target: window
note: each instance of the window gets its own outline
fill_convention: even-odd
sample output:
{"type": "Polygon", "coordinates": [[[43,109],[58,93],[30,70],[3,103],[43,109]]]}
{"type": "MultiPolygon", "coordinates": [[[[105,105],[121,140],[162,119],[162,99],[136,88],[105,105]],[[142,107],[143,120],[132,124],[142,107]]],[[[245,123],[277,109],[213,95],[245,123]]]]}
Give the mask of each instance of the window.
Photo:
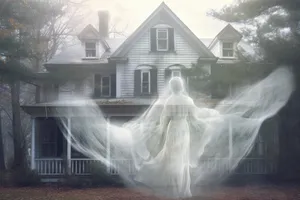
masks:
{"type": "Polygon", "coordinates": [[[101,90],[102,96],[110,96],[110,76],[106,76],[108,77],[102,77],[102,82],[101,86],[102,84],[101,90]]]}
{"type": "Polygon", "coordinates": [[[222,51],[222,56],[225,57],[232,57],[230,58],[234,57],[234,48],[233,48],[234,46],[232,42],[223,42],[222,51]]]}
{"type": "Polygon", "coordinates": [[[96,74],[94,80],[94,88],[95,92],[94,92],[96,97],[104,96],[109,97],[107,96],[111,96],[111,89],[110,91],[111,85],[111,81],[110,76],[101,76],[100,74],[96,74]]]}
{"type": "Polygon", "coordinates": [[[87,59],[88,57],[92,58],[96,57],[96,43],[94,42],[86,42],[85,45],[85,50],[87,59]]]}
{"type": "Polygon", "coordinates": [[[58,140],[59,128],[56,126],[55,121],[55,120],[51,118],[47,119],[43,119],[38,121],[39,123],[44,129],[41,135],[40,136],[40,140],[41,144],[40,149],[40,157],[57,157],[59,153],[58,144],[58,140]]]}
{"type": "Polygon", "coordinates": [[[157,39],[156,37],[157,45],[157,51],[168,51],[168,29],[156,29],[157,31],[157,35],[156,33],[157,39]]]}
{"type": "Polygon", "coordinates": [[[149,94],[150,92],[150,71],[141,71],[141,93],[144,94],[149,94]]]}
{"type": "Polygon", "coordinates": [[[181,71],[179,70],[172,70],[172,77],[181,77],[181,71]]]}

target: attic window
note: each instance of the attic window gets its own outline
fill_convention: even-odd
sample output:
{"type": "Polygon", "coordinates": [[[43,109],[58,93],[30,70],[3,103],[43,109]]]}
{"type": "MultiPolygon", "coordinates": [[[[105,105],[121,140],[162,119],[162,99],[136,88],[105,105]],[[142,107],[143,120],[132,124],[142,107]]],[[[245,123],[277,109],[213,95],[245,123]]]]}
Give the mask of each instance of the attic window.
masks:
{"type": "Polygon", "coordinates": [[[151,28],[150,31],[150,51],[153,52],[174,52],[175,48],[174,37],[174,29],[169,27],[165,27],[167,28],[151,28]]]}
{"type": "Polygon", "coordinates": [[[234,57],[234,46],[233,42],[223,42],[222,47],[222,57],[226,57],[230,58],[234,57]]]}
{"type": "Polygon", "coordinates": [[[157,35],[156,41],[157,39],[157,51],[168,51],[168,29],[157,29],[157,33],[156,37],[157,35]]]}
{"type": "Polygon", "coordinates": [[[85,45],[85,49],[86,57],[89,58],[95,58],[96,56],[96,42],[86,42],[85,45]]]}

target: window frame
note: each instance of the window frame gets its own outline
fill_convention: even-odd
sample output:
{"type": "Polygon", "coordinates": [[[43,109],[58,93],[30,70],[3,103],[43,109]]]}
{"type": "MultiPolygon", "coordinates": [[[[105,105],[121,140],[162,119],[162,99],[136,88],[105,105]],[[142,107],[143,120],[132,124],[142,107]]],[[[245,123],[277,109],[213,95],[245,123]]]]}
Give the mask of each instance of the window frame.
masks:
{"type": "Polygon", "coordinates": [[[104,97],[110,97],[111,95],[111,76],[101,76],[101,96],[104,97]],[[109,90],[109,94],[107,95],[103,95],[103,78],[108,78],[109,81],[108,86],[109,90]]]}
{"type": "Polygon", "coordinates": [[[235,56],[234,48],[235,44],[234,42],[230,41],[223,41],[221,47],[222,57],[225,58],[234,58],[235,56]],[[232,56],[225,56],[224,54],[224,50],[227,51],[232,51],[232,56]],[[232,44],[232,48],[224,48],[224,43],[227,44],[225,43],[232,44]]]}
{"type": "Polygon", "coordinates": [[[148,70],[143,69],[145,70],[141,70],[141,94],[151,94],[151,71],[147,69],[148,70]],[[148,92],[146,93],[147,92],[143,92],[143,74],[146,73],[148,74],[148,92]]]}
{"type": "Polygon", "coordinates": [[[171,70],[171,77],[181,77],[182,73],[181,75],[181,70],[179,69],[175,69],[171,70]],[[175,72],[179,73],[179,76],[175,76],[174,73],[177,73],[175,72]]]}
{"type": "Polygon", "coordinates": [[[45,135],[45,133],[41,135],[40,144],[40,157],[43,158],[56,158],[58,154],[58,133],[57,126],[55,130],[56,131],[50,132],[45,132],[49,135],[45,135]],[[53,141],[45,139],[47,138],[45,137],[50,137],[53,136],[53,141]],[[50,155],[47,155],[48,152],[51,152],[50,155]],[[43,148],[47,148],[46,152],[44,151],[45,149],[43,148]]]}
{"type": "Polygon", "coordinates": [[[159,51],[168,51],[169,49],[169,35],[168,28],[156,28],[156,50],[159,51]],[[160,49],[158,43],[159,45],[159,40],[166,40],[166,48],[164,49],[160,49]],[[166,32],[166,38],[158,38],[158,33],[161,32],[166,32]]]}
{"type": "Polygon", "coordinates": [[[88,41],[84,43],[85,47],[85,58],[96,58],[97,56],[97,42],[88,41]],[[95,56],[93,57],[94,56],[89,56],[87,55],[87,51],[95,51],[95,56]],[[95,44],[95,48],[87,48],[87,43],[95,44]]]}
{"type": "Polygon", "coordinates": [[[102,76],[101,74],[95,73],[93,79],[94,79],[93,82],[94,95],[95,93],[96,88],[100,90],[100,95],[96,97],[111,97],[111,76],[107,75],[102,76]],[[103,95],[103,78],[109,78],[109,95],[103,95]],[[97,87],[96,81],[96,77],[98,74],[101,78],[100,79],[100,87],[101,88],[97,87]]]}

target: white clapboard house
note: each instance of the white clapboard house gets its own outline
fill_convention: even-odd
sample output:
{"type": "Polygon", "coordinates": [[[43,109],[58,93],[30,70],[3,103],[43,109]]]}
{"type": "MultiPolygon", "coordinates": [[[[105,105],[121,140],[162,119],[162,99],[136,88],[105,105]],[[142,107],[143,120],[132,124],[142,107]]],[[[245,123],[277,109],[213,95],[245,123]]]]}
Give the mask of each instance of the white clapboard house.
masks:
{"type": "MultiPolygon", "coordinates": [[[[78,36],[77,43],[67,48],[44,64],[48,72],[41,74],[45,76],[44,80],[39,82],[40,88],[40,100],[36,104],[22,106],[25,112],[32,116],[31,168],[37,171],[41,176],[50,177],[58,177],[65,174],[86,175],[90,174],[90,163],[97,162],[86,157],[75,151],[63,136],[55,121],[55,115],[52,109],[57,107],[56,100],[70,98],[77,94],[93,98],[99,105],[108,121],[122,123],[137,115],[148,107],[152,101],[163,89],[168,79],[172,76],[181,76],[186,80],[187,86],[190,78],[185,73],[192,67],[192,63],[200,63],[208,73],[216,72],[225,65],[233,65],[237,67],[247,61],[246,57],[255,53],[249,44],[244,42],[241,34],[229,24],[214,37],[202,39],[197,37],[172,11],[166,4],[162,3],[127,39],[115,38],[110,38],[108,33],[109,15],[108,11],[99,11],[99,27],[95,28],[91,25],[87,25],[78,36]]],[[[235,173],[242,174],[271,174],[276,173],[277,154],[276,147],[277,143],[276,126],[272,127],[264,137],[259,136],[252,152],[242,163],[235,173]],[[266,142],[265,137],[273,138],[266,142]]],[[[66,117],[70,132],[72,132],[72,120],[80,120],[80,116],[66,117]]],[[[228,154],[220,155],[220,159],[230,159],[230,145],[232,141],[228,141],[229,149],[228,154]]],[[[107,169],[110,174],[118,174],[118,169],[107,169]]],[[[207,158],[207,170],[218,167],[209,165],[209,158],[207,158]]],[[[213,93],[207,101],[215,102],[213,93]]],[[[129,166],[133,163],[129,160],[124,160],[129,166]]],[[[112,162],[116,159],[107,155],[112,162]]],[[[220,83],[218,87],[222,87],[225,83],[220,83]]],[[[227,89],[232,90],[230,84],[227,89]]],[[[109,147],[109,138],[106,142],[109,147]]]]}

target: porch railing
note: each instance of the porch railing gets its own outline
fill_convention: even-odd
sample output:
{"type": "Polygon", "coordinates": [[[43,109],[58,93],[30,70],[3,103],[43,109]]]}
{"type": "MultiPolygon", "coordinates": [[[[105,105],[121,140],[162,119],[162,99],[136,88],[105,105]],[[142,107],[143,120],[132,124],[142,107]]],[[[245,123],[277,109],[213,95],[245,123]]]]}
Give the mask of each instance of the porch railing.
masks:
{"type": "MultiPolygon", "coordinates": [[[[276,165],[274,161],[261,158],[247,158],[242,160],[234,172],[238,174],[271,174],[276,172],[276,165]]],[[[62,159],[35,159],[36,172],[41,175],[61,175],[65,174],[66,162],[62,159]]],[[[71,173],[77,175],[89,175],[92,171],[92,165],[100,161],[89,159],[71,159],[71,173]]],[[[206,159],[201,162],[205,162],[203,169],[207,172],[211,171],[216,170],[221,173],[229,171],[230,162],[235,160],[230,160],[226,158],[218,159],[206,159]]],[[[132,160],[123,160],[115,159],[111,160],[112,164],[116,167],[108,169],[109,174],[114,175],[119,175],[121,168],[132,174],[136,173],[135,172],[135,168],[132,160]]]]}
{"type": "Polygon", "coordinates": [[[61,175],[65,174],[65,169],[64,160],[59,158],[53,158],[47,159],[41,158],[43,159],[35,159],[35,168],[36,170],[39,175],[61,175]]]}
{"type": "Polygon", "coordinates": [[[91,174],[92,170],[93,164],[100,163],[100,161],[88,159],[71,159],[71,173],[77,175],[87,175],[91,174]]]}

